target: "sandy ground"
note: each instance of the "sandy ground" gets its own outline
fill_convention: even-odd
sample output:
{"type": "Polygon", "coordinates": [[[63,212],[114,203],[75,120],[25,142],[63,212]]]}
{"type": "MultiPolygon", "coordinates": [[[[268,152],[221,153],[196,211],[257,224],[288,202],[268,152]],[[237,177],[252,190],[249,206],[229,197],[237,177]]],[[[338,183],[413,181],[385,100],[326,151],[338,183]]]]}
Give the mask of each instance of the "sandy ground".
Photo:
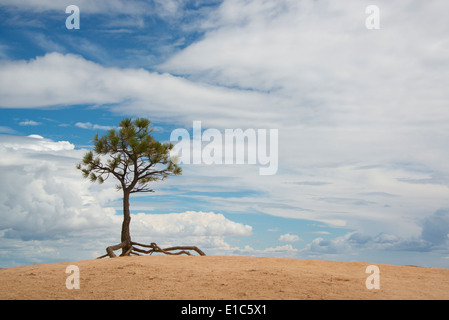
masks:
{"type": "Polygon", "coordinates": [[[221,256],[173,256],[156,255],[141,257],[127,257],[34,265],[4,269],[0,269],[0,299],[62,299],[66,300],[79,299],[99,299],[202,300],[268,300],[336,299],[340,300],[355,299],[363,300],[380,299],[449,299],[449,269],[441,269],[397,266],[378,264],[379,270],[380,289],[367,290],[366,281],[370,275],[365,272],[370,263],[354,262],[341,262],[272,258],[221,256]],[[65,273],[68,265],[76,265],[79,269],[79,289],[67,290],[66,283],[67,277],[74,274],[65,273]]]}

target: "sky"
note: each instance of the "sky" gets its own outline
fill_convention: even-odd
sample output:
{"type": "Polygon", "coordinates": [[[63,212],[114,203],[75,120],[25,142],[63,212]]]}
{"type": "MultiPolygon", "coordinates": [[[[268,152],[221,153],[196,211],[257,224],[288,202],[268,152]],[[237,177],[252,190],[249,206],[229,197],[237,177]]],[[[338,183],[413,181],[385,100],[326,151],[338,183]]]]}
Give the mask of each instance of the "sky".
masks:
{"type": "MultiPolygon", "coordinates": [[[[194,121],[200,121],[203,132],[210,129],[223,134],[228,130],[277,130],[277,172],[261,176],[259,163],[182,164],[183,174],[152,185],[155,193],[131,197],[131,237],[139,243],[157,242],[160,246],[196,245],[209,255],[237,255],[366,262],[449,268],[449,49],[449,3],[444,0],[423,1],[305,0],[95,0],[0,0],[0,263],[0,267],[90,259],[103,255],[107,246],[119,243],[122,217],[121,195],[111,179],[100,185],[85,180],[75,166],[92,146],[92,137],[117,127],[122,118],[146,117],[151,120],[156,140],[168,142],[174,129],[186,129],[193,136],[194,121]],[[79,28],[69,28],[77,19],[74,11],[65,12],[69,4],[79,7],[79,28]],[[377,14],[366,9],[371,4],[378,8],[377,14]]],[[[256,151],[248,146],[248,154],[256,151]]]]}

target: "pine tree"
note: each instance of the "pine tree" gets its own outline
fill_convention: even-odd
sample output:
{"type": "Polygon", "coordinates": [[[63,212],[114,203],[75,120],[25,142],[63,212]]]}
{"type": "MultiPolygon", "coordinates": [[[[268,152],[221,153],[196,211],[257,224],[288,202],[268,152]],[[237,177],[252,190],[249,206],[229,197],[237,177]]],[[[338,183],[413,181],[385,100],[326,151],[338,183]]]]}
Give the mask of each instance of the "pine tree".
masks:
{"type": "Polygon", "coordinates": [[[81,170],[84,178],[88,178],[92,182],[102,183],[111,176],[118,179],[117,190],[123,192],[123,220],[121,234],[121,243],[106,248],[107,254],[103,256],[115,257],[114,250],[122,249],[121,257],[132,254],[160,252],[170,254],[189,254],[188,250],[195,250],[201,255],[205,254],[196,247],[174,247],[162,249],[155,244],[145,245],[131,241],[130,228],[131,217],[130,212],[130,195],[134,193],[147,192],[155,192],[149,187],[149,183],[160,181],[170,176],[181,175],[183,170],[170,158],[170,152],[174,146],[170,143],[161,143],[155,140],[150,133],[154,130],[150,127],[151,123],[148,119],[142,118],[133,119],[125,118],[119,124],[118,129],[110,129],[104,137],[99,137],[97,132],[93,140],[94,144],[93,150],[86,153],[81,162],[77,165],[77,169],[81,170]],[[140,249],[136,246],[148,247],[149,250],[140,249]],[[175,253],[174,250],[182,250],[175,253]]]}

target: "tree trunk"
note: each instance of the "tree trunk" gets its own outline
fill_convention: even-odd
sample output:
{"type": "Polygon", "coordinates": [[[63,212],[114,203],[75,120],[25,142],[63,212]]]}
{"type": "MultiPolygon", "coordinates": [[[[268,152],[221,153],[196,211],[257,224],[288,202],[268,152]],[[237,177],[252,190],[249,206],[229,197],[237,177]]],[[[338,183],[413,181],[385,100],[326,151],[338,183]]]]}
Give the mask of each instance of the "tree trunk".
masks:
{"type": "Polygon", "coordinates": [[[178,255],[182,254],[191,255],[189,251],[190,250],[196,251],[200,256],[205,256],[205,253],[195,246],[179,246],[162,249],[155,243],[149,244],[151,245],[146,245],[134,242],[131,241],[130,230],[130,223],[131,219],[129,205],[130,191],[125,189],[123,191],[123,219],[121,235],[121,243],[116,245],[107,247],[106,250],[107,254],[100,257],[100,259],[108,256],[111,258],[116,257],[114,251],[117,250],[122,249],[122,252],[120,256],[128,256],[132,254],[136,255],[140,255],[140,253],[151,254],[156,252],[171,255],[178,255]],[[151,248],[149,250],[140,249],[134,246],[141,246],[147,248],[151,248]],[[170,252],[177,250],[179,252],[170,252]]]}
{"type": "Polygon", "coordinates": [[[122,248],[122,255],[125,255],[127,252],[131,247],[130,225],[131,218],[130,213],[129,204],[130,192],[126,190],[123,190],[123,219],[121,235],[121,241],[122,243],[126,243],[127,245],[122,248]]]}

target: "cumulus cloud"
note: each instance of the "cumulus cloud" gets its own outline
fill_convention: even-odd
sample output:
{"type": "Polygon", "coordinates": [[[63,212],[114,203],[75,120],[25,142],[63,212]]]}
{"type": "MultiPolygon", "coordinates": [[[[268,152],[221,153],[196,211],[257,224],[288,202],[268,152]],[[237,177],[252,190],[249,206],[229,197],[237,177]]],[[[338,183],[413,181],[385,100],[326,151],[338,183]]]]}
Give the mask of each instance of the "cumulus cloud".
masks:
{"type": "MultiPolygon", "coordinates": [[[[74,149],[74,145],[67,141],[59,141],[55,142],[38,135],[31,135],[27,137],[22,137],[10,135],[2,135],[0,137],[1,147],[5,148],[5,154],[6,150],[11,149],[15,151],[25,150],[32,151],[57,151],[72,150],[74,149]]],[[[5,161],[9,158],[5,155],[4,159],[5,161]]]]}
{"type": "Polygon", "coordinates": [[[222,237],[243,236],[248,236],[252,234],[252,227],[234,222],[226,218],[222,214],[218,214],[211,212],[193,212],[190,211],[182,213],[162,214],[145,214],[141,213],[133,215],[133,230],[147,237],[175,237],[179,238],[189,236],[218,236],[222,237]]]}
{"type": "MultiPolygon", "coordinates": [[[[7,257],[0,253],[0,266],[5,259],[12,263],[21,259],[27,263],[42,261],[51,256],[56,259],[90,258],[101,255],[105,247],[119,242],[122,218],[114,208],[113,203],[120,200],[121,194],[115,190],[113,183],[109,181],[102,185],[92,184],[82,178],[75,166],[80,160],[86,150],[76,150],[70,142],[53,141],[38,135],[24,137],[0,135],[0,173],[3,182],[0,186],[0,237],[5,245],[4,249],[12,254],[7,257]],[[26,252],[28,257],[20,256],[26,252]]],[[[132,214],[131,230],[133,238],[140,242],[157,242],[162,245],[185,244],[202,246],[210,252],[230,252],[230,247],[226,244],[225,237],[233,237],[248,236],[252,234],[252,227],[233,221],[218,212],[189,212],[166,214],[132,214]]]]}
{"type": "Polygon", "coordinates": [[[76,231],[99,227],[108,225],[108,221],[114,220],[114,210],[102,207],[106,203],[97,200],[89,202],[89,190],[93,190],[80,178],[75,169],[75,163],[79,161],[76,157],[81,155],[70,142],[62,141],[55,142],[37,135],[33,135],[28,137],[0,136],[0,149],[2,153],[2,158],[0,162],[0,169],[3,181],[0,192],[0,210],[2,218],[0,223],[0,227],[5,238],[17,238],[25,240],[40,239],[56,239],[76,231]]]}
{"type": "Polygon", "coordinates": [[[284,234],[279,237],[278,241],[287,242],[296,242],[301,240],[301,239],[298,235],[292,234],[286,233],[288,234],[284,234]]]}

